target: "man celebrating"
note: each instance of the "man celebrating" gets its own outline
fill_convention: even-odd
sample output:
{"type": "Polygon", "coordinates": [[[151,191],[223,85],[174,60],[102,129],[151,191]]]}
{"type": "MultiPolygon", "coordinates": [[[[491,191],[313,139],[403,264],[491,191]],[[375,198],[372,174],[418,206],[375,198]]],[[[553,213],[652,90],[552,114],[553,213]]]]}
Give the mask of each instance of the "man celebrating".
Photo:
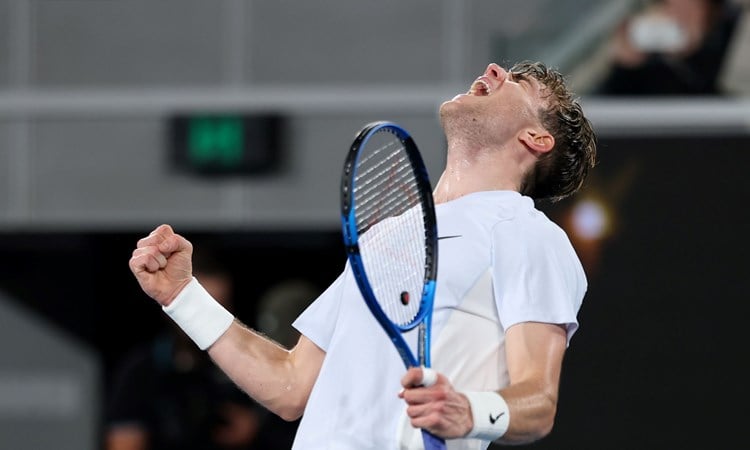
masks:
{"type": "Polygon", "coordinates": [[[519,63],[508,71],[493,63],[472,84],[469,91],[441,104],[440,117],[448,145],[446,166],[434,190],[438,228],[442,234],[461,238],[440,241],[439,272],[433,320],[433,365],[438,379],[429,387],[422,386],[422,368],[404,370],[402,361],[365,306],[349,267],[293,323],[302,335],[294,348],[286,349],[240,323],[208,295],[191,272],[192,244],[165,224],[138,242],[129,264],[142,288],[251,397],[284,419],[302,418],[293,449],[421,449],[420,427],[446,439],[449,449],[486,449],[492,441],[510,444],[530,443],[547,435],[554,425],[563,355],[578,326],[577,315],[588,284],[580,262],[564,231],[535,208],[534,199],[558,200],[577,192],[596,159],[595,135],[576,98],[568,91],[560,74],[539,63],[519,63]]]}

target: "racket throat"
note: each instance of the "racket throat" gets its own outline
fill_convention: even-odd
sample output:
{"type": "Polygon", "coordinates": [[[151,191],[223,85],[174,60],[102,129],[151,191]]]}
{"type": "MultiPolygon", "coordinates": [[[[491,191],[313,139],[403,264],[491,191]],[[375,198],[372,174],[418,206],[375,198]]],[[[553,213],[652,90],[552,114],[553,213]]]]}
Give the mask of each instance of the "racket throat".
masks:
{"type": "Polygon", "coordinates": [[[426,367],[431,367],[430,354],[428,347],[430,345],[428,337],[426,320],[430,320],[426,318],[418,327],[418,359],[421,366],[426,367]]]}

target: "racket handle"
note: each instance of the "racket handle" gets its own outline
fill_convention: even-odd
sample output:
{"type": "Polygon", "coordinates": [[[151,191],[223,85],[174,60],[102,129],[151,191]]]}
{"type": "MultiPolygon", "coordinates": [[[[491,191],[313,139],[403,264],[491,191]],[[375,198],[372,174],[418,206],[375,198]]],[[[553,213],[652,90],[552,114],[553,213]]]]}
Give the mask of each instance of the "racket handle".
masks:
{"type": "Polygon", "coordinates": [[[437,380],[437,372],[433,369],[426,367],[422,366],[422,380],[421,385],[425,387],[431,386],[435,384],[437,380]]]}
{"type": "Polygon", "coordinates": [[[423,429],[422,430],[422,434],[424,446],[424,450],[446,450],[446,444],[444,440],[423,429]]]}

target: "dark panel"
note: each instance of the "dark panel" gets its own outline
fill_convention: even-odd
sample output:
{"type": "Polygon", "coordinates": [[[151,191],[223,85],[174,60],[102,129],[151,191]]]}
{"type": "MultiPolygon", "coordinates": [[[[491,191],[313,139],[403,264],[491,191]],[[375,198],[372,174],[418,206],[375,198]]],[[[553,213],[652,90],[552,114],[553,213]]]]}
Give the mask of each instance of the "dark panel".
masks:
{"type": "Polygon", "coordinates": [[[721,413],[737,401],[744,384],[738,378],[744,365],[740,356],[746,352],[739,322],[749,291],[747,254],[750,249],[750,216],[743,211],[750,194],[746,173],[750,163],[750,139],[746,136],[601,139],[600,162],[583,193],[577,199],[547,209],[561,224],[576,201],[598,196],[612,210],[614,223],[611,234],[596,242],[576,241],[579,252],[586,263],[591,285],[580,314],[581,329],[573,339],[565,362],[558,422],[552,435],[533,448],[638,449],[649,448],[732,448],[741,437],[732,433],[740,429],[736,419],[721,413]]]}

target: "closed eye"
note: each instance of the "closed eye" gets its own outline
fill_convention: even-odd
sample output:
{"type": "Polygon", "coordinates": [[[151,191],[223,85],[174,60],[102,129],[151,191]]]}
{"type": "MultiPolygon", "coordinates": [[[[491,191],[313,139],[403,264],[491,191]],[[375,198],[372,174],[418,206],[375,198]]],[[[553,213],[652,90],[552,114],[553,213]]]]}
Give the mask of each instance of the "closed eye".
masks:
{"type": "Polygon", "coordinates": [[[520,85],[525,89],[528,90],[528,88],[533,87],[527,77],[521,74],[511,73],[510,74],[510,80],[520,85]]]}
{"type": "Polygon", "coordinates": [[[510,73],[510,80],[518,84],[526,91],[530,93],[535,93],[538,89],[538,85],[535,79],[531,79],[527,76],[523,74],[514,73],[510,73]]]}

